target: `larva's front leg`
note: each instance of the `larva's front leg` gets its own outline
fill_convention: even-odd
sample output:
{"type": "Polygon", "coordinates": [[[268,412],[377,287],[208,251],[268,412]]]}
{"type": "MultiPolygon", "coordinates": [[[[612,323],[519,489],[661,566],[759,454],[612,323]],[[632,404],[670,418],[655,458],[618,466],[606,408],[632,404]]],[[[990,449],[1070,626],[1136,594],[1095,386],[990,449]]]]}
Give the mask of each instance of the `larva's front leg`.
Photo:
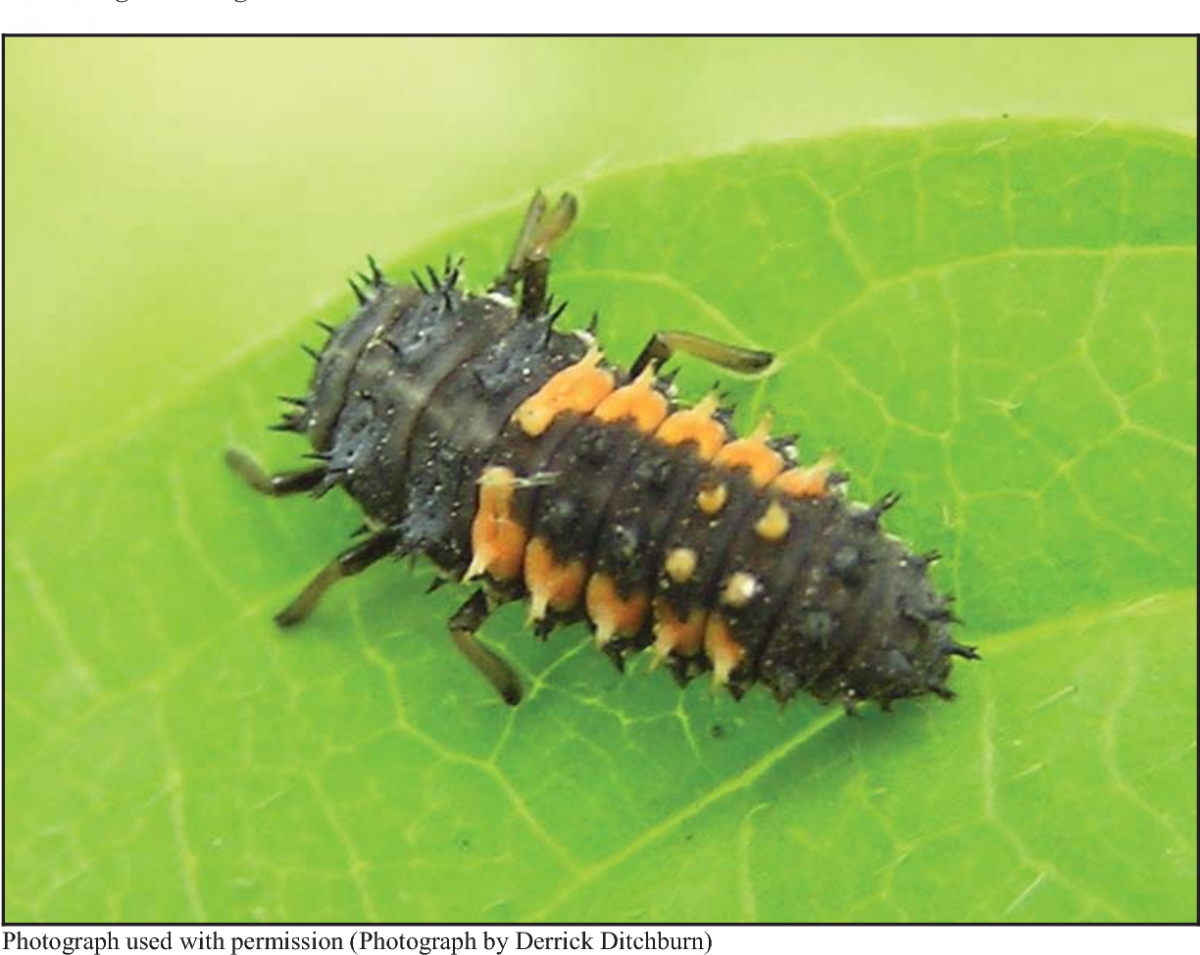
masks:
{"type": "Polygon", "coordinates": [[[225,463],[251,487],[263,494],[276,497],[285,496],[312,490],[322,483],[328,472],[328,468],[324,464],[300,470],[270,474],[265,471],[259,463],[246,453],[240,450],[231,448],[225,452],[225,463]]]}
{"type": "Polygon", "coordinates": [[[688,332],[668,330],[654,333],[630,368],[630,378],[636,378],[648,365],[657,368],[676,352],[686,353],[720,367],[747,374],[764,372],[772,363],[775,356],[769,352],[746,348],[718,341],[703,335],[688,332]]]}
{"type": "Polygon", "coordinates": [[[549,253],[552,246],[567,233],[578,212],[578,202],[572,194],[564,193],[552,210],[548,206],[544,195],[539,189],[535,194],[521,226],[505,269],[490,287],[489,291],[512,297],[518,284],[522,287],[520,313],[527,316],[540,315],[546,306],[548,281],[550,268],[549,253]]]}
{"type": "Polygon", "coordinates": [[[510,665],[477,640],[478,631],[489,615],[491,610],[484,590],[477,590],[449,620],[449,631],[453,643],[482,676],[489,682],[506,703],[514,705],[521,701],[522,693],[520,679],[510,665]]]}
{"type": "Polygon", "coordinates": [[[360,573],[381,559],[395,552],[400,539],[398,533],[389,529],[385,529],[341,553],[314,576],[297,597],[275,616],[274,621],[281,627],[291,626],[305,619],[316,606],[325,592],[338,581],[360,573]]]}

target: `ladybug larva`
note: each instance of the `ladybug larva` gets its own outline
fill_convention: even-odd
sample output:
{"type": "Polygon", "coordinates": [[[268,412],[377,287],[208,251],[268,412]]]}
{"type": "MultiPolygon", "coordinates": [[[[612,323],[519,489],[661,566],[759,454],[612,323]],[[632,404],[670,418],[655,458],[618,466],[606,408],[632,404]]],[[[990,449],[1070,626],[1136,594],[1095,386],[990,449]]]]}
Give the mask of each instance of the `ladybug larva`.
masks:
{"type": "Polygon", "coordinates": [[[767,421],[737,438],[715,393],[685,405],[660,367],[677,351],[744,374],[765,371],[774,357],[682,331],[655,332],[627,372],[606,359],[592,325],[587,331],[559,332],[554,325],[564,310],[548,297],[549,251],[576,218],[577,200],[567,194],[551,209],[539,191],[526,214],[507,265],[482,295],[462,288],[458,265],[392,285],[375,264],[354,288],[360,306],[348,322],[329,331],[307,392],[275,428],[306,436],[316,465],[270,476],[245,454],[231,449],[226,460],[254,488],[272,496],[343,488],[365,511],[364,539],[333,559],[275,619],[283,627],[303,620],[331,585],[389,556],[426,555],[446,579],[476,587],[448,624],[453,642],[509,703],[519,702],[521,684],[510,666],[475,638],[489,613],[500,604],[524,599],[537,633],[585,618],[598,644],[620,668],[628,654],[646,650],[684,683],[704,670],[736,696],[760,682],[784,702],[800,691],[853,708],[858,701],[890,702],[930,692],[946,698],[951,656],[976,657],[949,634],[955,617],[926,574],[937,553],[916,554],[880,528],[881,515],[898,500],[890,493],[871,507],[846,498],[844,477],[824,462],[799,466],[793,438],[770,436],[767,421]]]}

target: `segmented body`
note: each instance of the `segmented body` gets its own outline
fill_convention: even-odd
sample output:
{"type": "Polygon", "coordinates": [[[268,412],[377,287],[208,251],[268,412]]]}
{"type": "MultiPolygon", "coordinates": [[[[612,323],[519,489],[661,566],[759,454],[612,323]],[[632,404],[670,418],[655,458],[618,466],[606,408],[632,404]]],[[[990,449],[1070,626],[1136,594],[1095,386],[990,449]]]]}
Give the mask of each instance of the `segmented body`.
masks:
{"type": "Polygon", "coordinates": [[[548,305],[528,315],[506,294],[464,291],[455,268],[426,282],[392,285],[375,274],[354,317],[333,332],[320,357],[309,394],[284,427],[304,433],[328,468],[316,492],[340,485],[360,504],[372,529],[389,529],[395,554],[426,554],[449,579],[483,582],[493,604],[525,598],[538,631],[583,619],[590,622],[599,644],[618,664],[629,653],[646,649],[684,681],[705,670],[736,695],[761,682],[783,701],[802,690],[822,699],[891,701],[929,691],[945,696],[951,655],[973,655],[950,637],[951,614],[928,580],[927,561],[881,530],[879,520],[892,498],[870,508],[847,500],[839,480],[825,465],[799,466],[791,441],[770,439],[764,426],[739,439],[713,396],[685,406],[652,364],[635,378],[607,360],[591,333],[558,331],[548,305]]]}

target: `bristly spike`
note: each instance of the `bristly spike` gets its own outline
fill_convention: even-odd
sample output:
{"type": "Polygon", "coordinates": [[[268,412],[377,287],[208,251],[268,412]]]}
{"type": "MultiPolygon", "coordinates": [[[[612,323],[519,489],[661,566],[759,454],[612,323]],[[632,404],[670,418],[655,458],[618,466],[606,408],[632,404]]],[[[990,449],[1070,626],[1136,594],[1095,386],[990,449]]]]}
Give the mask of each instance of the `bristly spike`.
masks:
{"type": "Polygon", "coordinates": [[[332,335],[336,330],[334,326],[321,320],[316,320],[315,324],[329,335],[332,335]]]}
{"type": "Polygon", "coordinates": [[[564,313],[568,306],[568,302],[564,301],[556,306],[550,313],[550,321],[553,322],[557,321],[564,313]]]}
{"type": "Polygon", "coordinates": [[[300,347],[313,361],[320,361],[320,354],[312,348],[306,344],[302,344],[300,347]]]}
{"type": "Polygon", "coordinates": [[[432,579],[425,591],[426,594],[432,593],[449,583],[449,579],[438,576],[432,579]]]}
{"type": "Polygon", "coordinates": [[[366,295],[353,280],[353,277],[347,280],[348,284],[354,293],[359,305],[363,305],[367,303],[368,299],[366,295]]]}
{"type": "Polygon", "coordinates": [[[871,508],[880,514],[884,513],[894,507],[901,500],[901,495],[896,492],[892,491],[887,493],[871,508]]]}
{"type": "Polygon", "coordinates": [[[429,293],[429,289],[420,275],[417,271],[413,270],[410,275],[414,283],[421,293],[426,295],[429,293]]]}
{"type": "Polygon", "coordinates": [[[370,529],[367,524],[364,523],[359,525],[351,531],[349,536],[352,538],[360,537],[368,533],[370,529]]]}
{"type": "Polygon", "coordinates": [[[878,526],[882,515],[897,504],[901,496],[894,492],[889,492],[873,505],[865,509],[858,515],[858,519],[870,526],[878,526]]]}
{"type": "Polygon", "coordinates": [[[325,462],[328,462],[332,460],[332,455],[325,452],[309,452],[302,455],[303,458],[325,462]]]}
{"type": "MultiPolygon", "coordinates": [[[[598,329],[600,319],[598,311],[593,311],[586,329],[589,335],[596,336],[598,329]]],[[[566,304],[564,301],[562,308],[566,308],[566,304]]]]}
{"type": "Polygon", "coordinates": [[[426,271],[433,288],[440,293],[443,287],[441,277],[432,266],[426,265],[426,271]]]}
{"type": "Polygon", "coordinates": [[[623,649],[611,642],[604,646],[604,653],[620,674],[626,673],[626,661],[623,649]]]}
{"type": "Polygon", "coordinates": [[[938,549],[932,549],[919,555],[920,560],[927,565],[930,565],[943,559],[943,555],[938,549]]]}
{"type": "Polygon", "coordinates": [[[374,283],[371,277],[365,274],[361,271],[357,271],[356,276],[365,288],[370,288],[374,286],[374,283]]]}
{"type": "Polygon", "coordinates": [[[380,289],[386,285],[386,279],[383,273],[373,255],[367,254],[367,260],[371,274],[371,281],[375,288],[380,289]]]}
{"type": "Polygon", "coordinates": [[[294,419],[286,418],[279,422],[270,424],[266,426],[268,431],[278,432],[293,433],[299,430],[296,426],[294,419]]]}
{"type": "Polygon", "coordinates": [[[297,407],[303,408],[307,408],[307,399],[294,396],[280,395],[277,396],[278,400],[297,407]]]}

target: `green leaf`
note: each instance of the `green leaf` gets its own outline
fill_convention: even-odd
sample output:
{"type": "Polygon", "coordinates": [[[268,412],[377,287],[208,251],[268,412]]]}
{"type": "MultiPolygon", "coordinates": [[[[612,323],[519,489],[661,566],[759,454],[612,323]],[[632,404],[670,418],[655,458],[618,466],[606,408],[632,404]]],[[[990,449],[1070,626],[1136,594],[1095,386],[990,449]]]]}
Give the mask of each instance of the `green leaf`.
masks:
{"type": "MultiPolygon", "coordinates": [[[[763,381],[733,381],[742,426],[772,407],[780,431],[800,430],[806,459],[833,449],[854,475],[855,496],[904,491],[888,528],[920,547],[943,550],[937,581],[954,593],[985,660],[955,669],[958,702],[921,701],[851,719],[806,700],[781,709],[757,691],[739,704],[697,682],[681,693],[664,673],[617,675],[577,627],[540,644],[522,628],[520,607],[503,609],[484,633],[525,675],[527,700],[509,711],[449,647],[444,626],[461,593],[422,594],[429,573],[391,564],[336,589],[304,628],[281,636],[269,619],[358,523],[350,501],[262,500],[224,471],[220,452],[234,442],[287,467],[301,448],[260,430],[307,374],[300,324],[152,412],[26,476],[6,491],[6,917],[15,920],[644,920],[1194,920],[1196,916],[1195,140],[1105,125],[986,123],[865,134],[656,167],[586,183],[581,221],[556,260],[555,287],[580,325],[596,306],[608,353],[628,362],[653,329],[678,326],[779,352],[783,368],[763,381]]],[[[477,285],[499,265],[520,212],[511,208],[403,258],[394,271],[465,251],[477,285]]],[[[693,395],[712,382],[714,370],[686,361],[682,386],[693,395]]],[[[321,317],[344,316],[344,299],[321,317]]]]}

